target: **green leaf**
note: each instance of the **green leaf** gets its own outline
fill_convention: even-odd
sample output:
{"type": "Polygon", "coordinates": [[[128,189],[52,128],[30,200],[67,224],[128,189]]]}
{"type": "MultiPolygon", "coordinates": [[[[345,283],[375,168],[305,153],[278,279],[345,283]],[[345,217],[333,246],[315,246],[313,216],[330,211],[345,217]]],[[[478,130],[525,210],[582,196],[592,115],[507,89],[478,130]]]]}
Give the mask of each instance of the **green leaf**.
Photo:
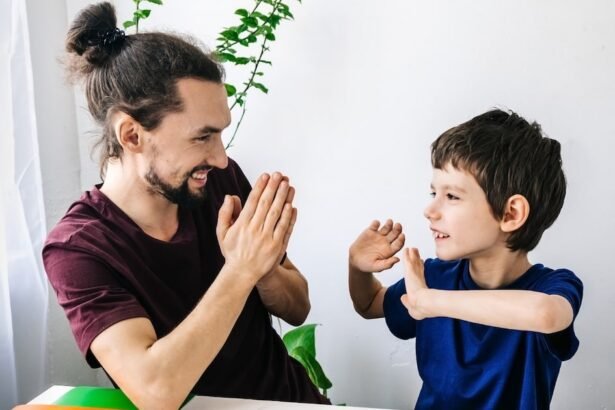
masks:
{"type": "Polygon", "coordinates": [[[289,352],[289,355],[299,361],[306,370],[313,383],[319,388],[324,389],[328,389],[332,387],[332,382],[328,379],[319,363],[313,355],[307,349],[302,346],[297,346],[294,350],[289,352]]]}
{"type": "Polygon", "coordinates": [[[225,87],[227,94],[228,97],[234,96],[237,90],[236,87],[231,84],[225,83],[225,87]]]}
{"type": "Polygon", "coordinates": [[[220,35],[226,39],[234,41],[238,40],[238,33],[233,29],[228,29],[221,32],[220,35]]]}
{"type": "Polygon", "coordinates": [[[306,324],[289,331],[283,336],[283,341],[286,347],[289,352],[293,351],[296,347],[301,346],[305,348],[314,356],[316,356],[315,345],[315,332],[316,324],[306,324]]]}
{"type": "Polygon", "coordinates": [[[131,26],[135,26],[137,24],[134,21],[130,20],[123,22],[123,26],[125,29],[131,27],[131,26]]]}
{"type": "Polygon", "coordinates": [[[246,39],[249,43],[253,43],[257,42],[257,37],[254,35],[249,35],[246,39]]]}
{"type": "Polygon", "coordinates": [[[249,63],[250,61],[251,60],[247,57],[235,57],[235,59],[234,63],[237,65],[244,65],[249,63]]]}
{"type": "Polygon", "coordinates": [[[272,62],[268,60],[262,60],[261,58],[260,63],[263,64],[272,65],[272,62]]]}
{"type": "Polygon", "coordinates": [[[270,32],[269,32],[265,34],[265,38],[270,41],[275,41],[276,38],[274,34],[270,32]]]}
{"type": "Polygon", "coordinates": [[[245,17],[241,19],[242,22],[248,26],[251,27],[255,28],[258,27],[258,22],[257,18],[249,16],[250,17],[245,17]]]}
{"type": "Polygon", "coordinates": [[[249,43],[250,44],[248,40],[246,39],[241,39],[240,41],[239,39],[239,44],[243,45],[241,46],[249,47],[249,43]]]}
{"type": "Polygon", "coordinates": [[[249,14],[249,12],[245,9],[241,8],[243,9],[239,9],[235,10],[235,14],[243,17],[247,17],[249,14]]]}
{"type": "Polygon", "coordinates": [[[263,93],[267,94],[268,92],[268,88],[263,85],[263,84],[255,82],[253,82],[252,85],[253,86],[258,89],[262,91],[263,93]]]}
{"type": "Polygon", "coordinates": [[[162,0],[146,0],[150,3],[157,4],[157,5],[161,5],[163,4],[162,0]]]}
{"type": "Polygon", "coordinates": [[[134,15],[139,17],[140,18],[144,19],[150,16],[151,10],[147,9],[141,9],[136,11],[135,11],[134,15]]]}
{"type": "Polygon", "coordinates": [[[221,52],[223,53],[216,53],[216,55],[220,61],[221,62],[228,62],[226,61],[234,62],[236,61],[236,57],[231,53],[221,52]]]}
{"type": "Polygon", "coordinates": [[[259,11],[254,11],[252,14],[253,17],[256,17],[264,21],[265,23],[268,19],[268,16],[263,14],[264,13],[257,12],[259,11]]]}

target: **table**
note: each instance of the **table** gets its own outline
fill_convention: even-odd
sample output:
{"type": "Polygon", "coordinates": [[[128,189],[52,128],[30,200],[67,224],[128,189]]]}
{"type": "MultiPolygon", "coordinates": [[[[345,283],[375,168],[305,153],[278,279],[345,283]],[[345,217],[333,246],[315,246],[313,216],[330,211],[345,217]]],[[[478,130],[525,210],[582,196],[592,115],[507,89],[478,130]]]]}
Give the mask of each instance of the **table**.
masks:
{"type": "MultiPolygon", "coordinates": [[[[320,410],[331,409],[331,406],[314,404],[296,403],[270,401],[215,397],[207,396],[195,396],[181,409],[190,410],[208,409],[225,410],[271,410],[289,409],[308,410],[320,410]]],[[[51,387],[29,402],[28,404],[49,404],[54,402],[75,387],[69,386],[56,385],[51,387]]],[[[349,410],[366,410],[369,408],[346,406],[342,409],[349,410]]],[[[371,408],[371,410],[385,410],[371,408]]]]}

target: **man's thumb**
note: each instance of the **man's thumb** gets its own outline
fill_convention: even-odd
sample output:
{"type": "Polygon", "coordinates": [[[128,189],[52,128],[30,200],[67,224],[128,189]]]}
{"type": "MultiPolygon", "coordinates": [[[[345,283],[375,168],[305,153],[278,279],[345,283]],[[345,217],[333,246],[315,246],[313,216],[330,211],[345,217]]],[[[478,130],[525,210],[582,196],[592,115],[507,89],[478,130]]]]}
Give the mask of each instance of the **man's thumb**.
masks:
{"type": "Polygon", "coordinates": [[[224,237],[227,231],[232,224],[233,212],[234,206],[234,202],[230,196],[226,195],[224,199],[223,203],[219,210],[218,217],[218,221],[216,229],[217,238],[224,237]]]}

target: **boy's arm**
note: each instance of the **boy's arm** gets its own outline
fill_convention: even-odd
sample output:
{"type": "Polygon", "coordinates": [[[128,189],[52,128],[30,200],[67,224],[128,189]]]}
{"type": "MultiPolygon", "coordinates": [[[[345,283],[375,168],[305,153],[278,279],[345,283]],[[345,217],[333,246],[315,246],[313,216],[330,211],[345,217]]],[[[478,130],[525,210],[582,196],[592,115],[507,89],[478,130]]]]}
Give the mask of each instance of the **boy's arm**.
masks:
{"type": "Polygon", "coordinates": [[[553,333],[566,329],[573,321],[573,310],[569,301],[564,297],[557,295],[551,295],[540,292],[523,290],[489,290],[451,291],[431,289],[426,286],[423,274],[423,263],[416,249],[404,249],[403,258],[406,266],[405,275],[407,294],[402,297],[402,302],[406,307],[412,317],[418,320],[431,317],[448,317],[485,325],[509,329],[538,332],[548,334],[553,333]]]}
{"type": "Polygon", "coordinates": [[[372,272],[379,272],[390,268],[400,260],[393,256],[401,249],[405,240],[401,225],[388,219],[381,227],[379,221],[373,221],[368,228],[363,231],[351,246],[349,252],[349,291],[355,310],[366,319],[384,317],[383,304],[386,288],[375,277],[372,272]]]}

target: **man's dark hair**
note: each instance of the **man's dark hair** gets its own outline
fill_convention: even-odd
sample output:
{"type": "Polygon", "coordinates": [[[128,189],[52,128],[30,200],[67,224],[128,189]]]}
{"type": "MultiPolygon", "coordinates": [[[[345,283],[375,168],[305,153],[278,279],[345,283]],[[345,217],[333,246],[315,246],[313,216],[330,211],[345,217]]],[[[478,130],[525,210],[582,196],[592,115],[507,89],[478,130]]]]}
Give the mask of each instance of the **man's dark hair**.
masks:
{"type": "Polygon", "coordinates": [[[544,231],[554,223],[562,208],[566,192],[566,181],[563,170],[559,142],[550,138],[543,136],[540,125],[535,122],[529,123],[514,112],[506,112],[496,109],[478,116],[445,132],[433,142],[431,156],[432,166],[437,169],[442,169],[449,164],[455,168],[472,174],[485,193],[492,212],[496,219],[502,219],[507,200],[516,193],[525,197],[529,203],[530,209],[528,218],[524,225],[510,235],[507,241],[508,248],[514,251],[519,250],[528,252],[536,247],[544,231]]]}
{"type": "Polygon", "coordinates": [[[102,178],[108,161],[112,158],[121,158],[122,150],[109,123],[110,114],[120,111],[126,113],[136,120],[147,130],[156,129],[166,114],[181,111],[182,107],[176,84],[179,79],[194,78],[219,83],[223,81],[224,73],[223,68],[193,40],[175,35],[157,32],[126,35],[116,27],[116,17],[114,8],[109,2],[88,6],[76,17],[67,35],[66,48],[68,55],[68,71],[71,79],[83,81],[89,110],[96,121],[103,127],[102,136],[96,145],[101,147],[100,168],[102,178]]]}

